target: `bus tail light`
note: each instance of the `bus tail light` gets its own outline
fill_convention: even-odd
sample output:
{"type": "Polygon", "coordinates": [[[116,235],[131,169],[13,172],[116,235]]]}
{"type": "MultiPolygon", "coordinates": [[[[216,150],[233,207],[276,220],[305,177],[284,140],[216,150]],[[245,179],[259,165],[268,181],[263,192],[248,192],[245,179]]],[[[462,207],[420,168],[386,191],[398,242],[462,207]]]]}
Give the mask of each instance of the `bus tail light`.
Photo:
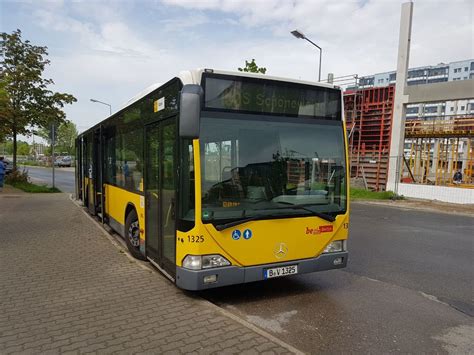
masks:
{"type": "Polygon", "coordinates": [[[195,270],[206,269],[225,266],[229,266],[230,262],[221,255],[215,254],[213,255],[203,255],[205,256],[188,255],[184,258],[182,263],[183,267],[188,269],[195,270]]]}
{"type": "Polygon", "coordinates": [[[345,251],[346,247],[345,242],[347,241],[343,240],[336,240],[338,241],[334,241],[328,244],[324,250],[323,253],[333,253],[345,251]]]}

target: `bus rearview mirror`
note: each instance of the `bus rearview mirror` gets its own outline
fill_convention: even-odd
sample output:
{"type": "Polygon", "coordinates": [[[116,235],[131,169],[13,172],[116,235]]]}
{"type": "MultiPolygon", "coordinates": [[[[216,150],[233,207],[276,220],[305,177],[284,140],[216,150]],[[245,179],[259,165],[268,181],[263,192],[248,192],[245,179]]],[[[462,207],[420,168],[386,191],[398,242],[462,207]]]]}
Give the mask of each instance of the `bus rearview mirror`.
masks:
{"type": "Polygon", "coordinates": [[[190,84],[184,86],[181,92],[180,101],[179,133],[180,137],[190,139],[195,139],[199,138],[200,128],[200,119],[201,103],[203,95],[203,90],[200,85],[190,84]]]}

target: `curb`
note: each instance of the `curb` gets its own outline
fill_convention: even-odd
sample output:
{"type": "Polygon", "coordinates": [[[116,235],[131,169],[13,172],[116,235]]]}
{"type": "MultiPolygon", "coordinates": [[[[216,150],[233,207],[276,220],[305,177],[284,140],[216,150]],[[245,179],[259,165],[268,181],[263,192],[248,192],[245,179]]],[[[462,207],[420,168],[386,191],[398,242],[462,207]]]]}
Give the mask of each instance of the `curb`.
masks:
{"type": "MultiPolygon", "coordinates": [[[[34,168],[47,169],[51,170],[53,168],[50,166],[34,165],[30,165],[18,164],[23,168],[34,168]]],[[[74,169],[75,171],[75,167],[57,167],[56,165],[55,170],[69,172],[73,171],[71,170],[65,170],[68,169],[74,169]]]]}
{"type": "MultiPolygon", "coordinates": [[[[364,200],[351,200],[351,205],[356,204],[382,206],[395,208],[407,210],[414,210],[424,212],[429,212],[436,213],[453,215],[469,217],[473,217],[473,214],[469,212],[444,210],[440,208],[443,206],[438,206],[439,208],[427,206],[412,205],[402,202],[398,203],[393,201],[383,200],[378,201],[372,200],[364,200]]],[[[410,199],[416,203],[421,201],[424,203],[428,203],[432,201],[427,200],[420,200],[410,199]]],[[[464,205],[453,204],[453,207],[458,208],[462,208],[464,205]]],[[[466,207],[473,206],[471,205],[466,205],[466,207]]]]}
{"type": "Polygon", "coordinates": [[[286,343],[267,332],[249,322],[226,310],[204,299],[201,299],[197,301],[203,305],[216,310],[225,316],[239,323],[249,329],[264,337],[273,342],[286,349],[290,352],[294,354],[301,355],[305,354],[305,353],[297,349],[291,345],[286,343]]]}
{"type": "MultiPolygon", "coordinates": [[[[195,301],[202,305],[212,309],[231,319],[272,342],[277,344],[294,354],[301,355],[305,354],[305,353],[286,343],[267,332],[247,321],[224,309],[196,295],[195,301]]],[[[99,222],[98,222],[84,210],[80,204],[73,198],[73,194],[69,194],[70,201],[84,213],[110,242],[115,247],[131,261],[134,262],[142,268],[147,271],[153,272],[169,282],[169,279],[165,277],[156,269],[149,265],[151,264],[136,259],[131,255],[126,247],[119,238],[115,237],[105,230],[99,222]]]]}

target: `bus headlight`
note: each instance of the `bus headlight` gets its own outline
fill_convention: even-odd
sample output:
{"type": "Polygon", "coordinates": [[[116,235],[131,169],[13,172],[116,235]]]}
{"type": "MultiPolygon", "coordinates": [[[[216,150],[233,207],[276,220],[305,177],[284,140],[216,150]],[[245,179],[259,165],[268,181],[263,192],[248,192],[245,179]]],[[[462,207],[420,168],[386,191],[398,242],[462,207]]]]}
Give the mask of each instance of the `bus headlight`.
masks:
{"type": "Polygon", "coordinates": [[[185,268],[193,270],[207,269],[212,268],[224,266],[229,266],[230,262],[222,256],[217,254],[212,255],[203,255],[205,256],[188,255],[183,259],[182,266],[185,268]]]}
{"type": "Polygon", "coordinates": [[[227,259],[220,255],[204,255],[202,258],[202,269],[226,266],[230,265],[230,263],[227,259]]]}
{"type": "Polygon", "coordinates": [[[323,253],[332,253],[341,252],[345,250],[345,240],[339,240],[329,243],[327,246],[324,250],[323,253]]]}

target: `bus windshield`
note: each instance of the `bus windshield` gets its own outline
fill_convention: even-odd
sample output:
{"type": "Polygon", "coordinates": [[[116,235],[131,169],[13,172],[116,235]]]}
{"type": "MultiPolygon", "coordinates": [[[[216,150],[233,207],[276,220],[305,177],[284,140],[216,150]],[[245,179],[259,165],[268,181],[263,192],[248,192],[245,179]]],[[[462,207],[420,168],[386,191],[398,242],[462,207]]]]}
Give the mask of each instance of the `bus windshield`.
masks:
{"type": "Polygon", "coordinates": [[[334,215],[344,213],[346,209],[345,155],[342,122],[338,121],[258,115],[243,115],[228,113],[206,113],[201,119],[200,148],[201,162],[202,220],[215,223],[243,220],[254,217],[263,219],[267,216],[274,218],[313,215],[334,215]]]}

